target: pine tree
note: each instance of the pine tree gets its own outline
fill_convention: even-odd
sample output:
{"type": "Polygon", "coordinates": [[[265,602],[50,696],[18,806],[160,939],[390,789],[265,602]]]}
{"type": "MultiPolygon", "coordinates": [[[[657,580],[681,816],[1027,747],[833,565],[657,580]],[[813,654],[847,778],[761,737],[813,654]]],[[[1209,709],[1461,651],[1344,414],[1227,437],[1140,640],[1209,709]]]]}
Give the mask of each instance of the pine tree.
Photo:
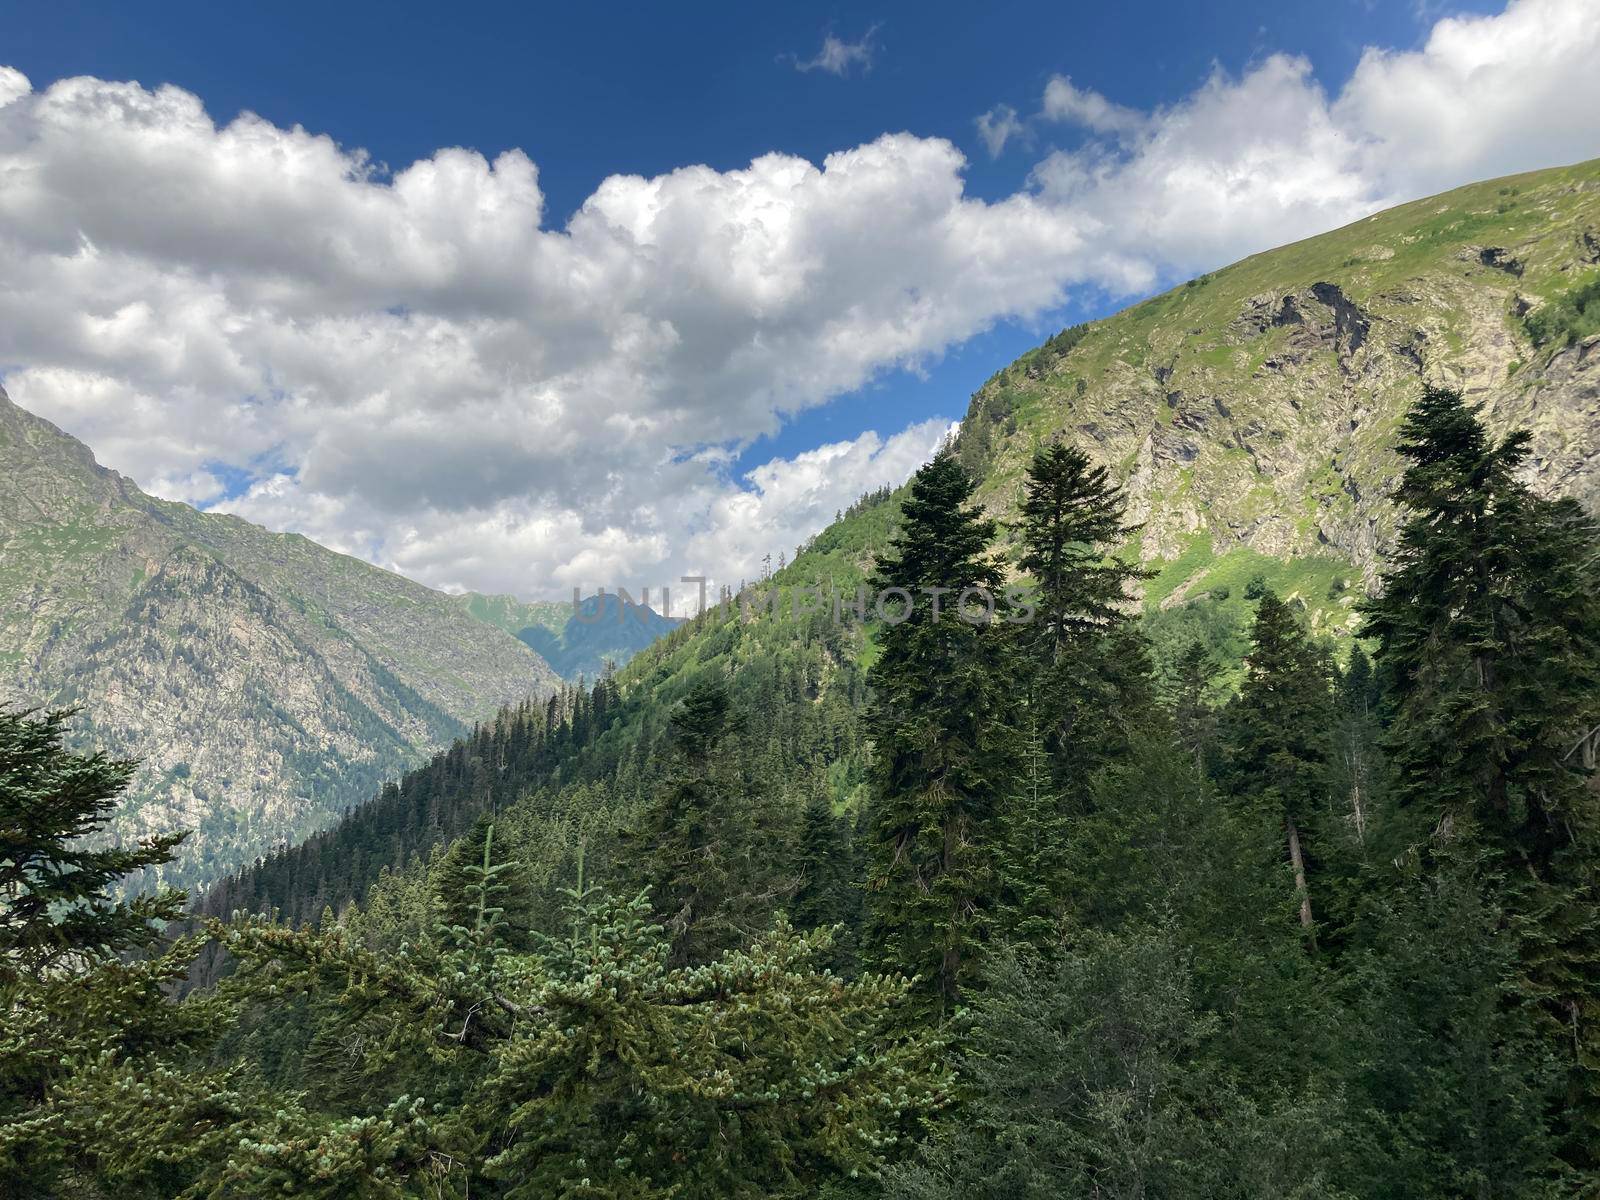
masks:
{"type": "Polygon", "coordinates": [[[803,930],[841,927],[835,936],[833,963],[842,967],[849,964],[859,916],[859,892],[855,882],[855,869],[851,831],[847,819],[834,813],[824,775],[803,811],[799,842],[798,883],[791,906],[796,927],[803,930]]]}
{"type": "Polygon", "coordinates": [[[1455,392],[1431,388],[1407,417],[1399,450],[1410,462],[1394,497],[1409,512],[1380,596],[1365,606],[1365,636],[1378,638],[1379,654],[1394,681],[1393,723],[1388,741],[1399,802],[1422,805],[1443,822],[1474,821],[1512,859],[1543,874],[1579,828],[1594,828],[1582,762],[1572,753],[1582,732],[1592,727],[1600,688],[1600,600],[1594,587],[1597,526],[1571,501],[1541,501],[1516,477],[1530,450],[1526,430],[1493,441],[1475,411],[1455,392]]]}
{"type": "Polygon", "coordinates": [[[436,875],[441,928],[457,939],[485,941],[519,950],[531,949],[532,889],[525,867],[506,853],[504,836],[496,838],[496,823],[488,816],[480,818],[469,833],[451,847],[436,875]]]}
{"type": "Polygon", "coordinates": [[[1029,469],[1020,506],[1020,527],[1024,548],[1020,565],[1038,584],[1034,629],[1056,659],[1071,641],[1107,631],[1128,619],[1129,586],[1145,574],[1113,554],[1136,529],[1125,525],[1126,500],[1120,488],[1111,482],[1107,467],[1093,465],[1082,449],[1057,441],[1037,451],[1029,469]]]}
{"type": "Polygon", "coordinates": [[[1224,779],[1234,793],[1270,819],[1281,830],[1293,876],[1301,924],[1311,947],[1316,948],[1316,927],[1308,865],[1313,853],[1314,828],[1327,802],[1331,700],[1325,663],[1291,610],[1268,589],[1259,600],[1244,684],[1229,714],[1229,732],[1224,779]]]}
{"type": "Polygon", "coordinates": [[[1090,803],[1095,775],[1131,751],[1133,731],[1149,725],[1152,711],[1151,667],[1143,637],[1132,624],[1131,588],[1145,573],[1116,556],[1119,546],[1133,530],[1124,525],[1125,499],[1105,468],[1093,466],[1082,450],[1057,442],[1038,451],[1029,468],[1020,509],[1021,567],[1033,577],[1033,620],[1014,628],[1013,759],[1015,763],[1002,807],[1005,834],[1000,871],[1006,881],[1003,930],[1042,949],[1058,939],[1066,912],[1064,867],[1069,815],[1083,813],[1090,803]]]}
{"type": "Polygon", "coordinates": [[[997,601],[1003,577],[988,552],[996,527],[970,505],[974,483],[947,451],[917,472],[903,505],[901,526],[878,568],[875,585],[882,593],[901,588],[910,600],[902,619],[886,621],[879,634],[881,653],[868,675],[873,697],[864,723],[874,742],[868,866],[873,938],[886,962],[919,974],[922,993],[937,1018],[951,1013],[971,975],[995,899],[996,798],[1003,781],[1005,693],[1003,642],[996,623],[968,620],[957,610],[967,589],[982,589],[997,601]]]}
{"type": "MultiPolygon", "coordinates": [[[[220,1026],[221,1005],[208,999],[177,1007],[167,997],[192,963],[195,946],[186,942],[160,953],[166,926],[182,917],[185,896],[174,890],[117,901],[110,890],[128,874],[169,862],[182,834],[161,836],[101,851],[85,844],[109,819],[136,764],[66,749],[67,711],[31,712],[0,708],[0,1015],[0,1184],[9,1196],[56,1196],[63,1174],[100,1153],[85,1114],[106,1120],[107,1103],[83,1105],[75,1100],[87,1074],[117,1075],[154,1056],[210,1045],[220,1026]]],[[[123,1112],[138,1121],[137,1105],[123,1098],[123,1112]]]]}
{"type": "Polygon", "coordinates": [[[672,937],[674,965],[702,961],[721,951],[735,947],[766,926],[773,911],[793,888],[781,867],[789,858],[788,850],[764,854],[770,804],[742,789],[732,743],[744,721],[734,709],[725,680],[715,675],[696,684],[674,710],[668,733],[670,766],[666,778],[648,802],[636,828],[627,832],[624,867],[628,879],[650,889],[656,915],[672,937]]]}
{"type": "Polygon", "coordinates": [[[1207,773],[1212,767],[1219,730],[1215,681],[1217,664],[1203,644],[1197,641],[1188,648],[1178,660],[1166,701],[1171,714],[1175,736],[1183,750],[1191,756],[1198,769],[1207,773]]]}

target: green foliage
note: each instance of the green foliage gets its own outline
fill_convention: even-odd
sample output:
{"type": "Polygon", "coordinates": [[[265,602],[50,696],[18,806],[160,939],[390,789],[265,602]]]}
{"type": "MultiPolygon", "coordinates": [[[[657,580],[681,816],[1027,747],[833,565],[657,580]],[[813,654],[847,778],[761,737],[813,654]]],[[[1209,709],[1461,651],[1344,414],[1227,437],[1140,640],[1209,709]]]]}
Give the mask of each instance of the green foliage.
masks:
{"type": "MultiPolygon", "coordinates": [[[[1597,908],[1595,900],[1596,528],[1571,506],[1538,501],[1515,481],[1523,439],[1491,440],[1458,398],[1430,392],[1407,425],[1403,547],[1359,643],[1339,670],[1274,571],[1197,554],[1184,579],[1225,580],[1210,596],[1140,614],[1118,601],[1138,573],[1110,555],[1125,534],[1121,493],[1081,455],[1056,445],[1035,457],[1010,549],[1027,574],[989,624],[959,620],[947,588],[1002,585],[996,534],[954,453],[941,454],[901,495],[871,494],[760,587],[741,589],[594,686],[508,710],[345,822],[214,893],[209,909],[291,907],[288,924],[260,914],[210,922],[164,953],[143,920],[103,896],[120,858],[63,880],[78,904],[7,904],[11,955],[0,1044],[0,1185],[18,1195],[169,1197],[924,1197],[1575,1198],[1595,1191],[1597,908]],[[870,615],[773,611],[768,588],[818,587],[847,595],[874,570],[876,583],[916,589],[907,619],[869,629],[870,615]]],[[[117,764],[66,755],[47,723],[16,720],[4,835],[64,862],[122,779],[117,764]]],[[[1329,591],[1302,563],[1295,590],[1329,591]]]]}
{"type": "Polygon", "coordinates": [[[1268,590],[1260,598],[1245,682],[1227,721],[1225,765],[1221,777],[1235,796],[1268,816],[1283,830],[1302,925],[1313,949],[1316,945],[1315,910],[1307,878],[1313,872],[1322,830],[1316,828],[1327,806],[1330,747],[1328,737],[1332,707],[1327,662],[1317,651],[1289,609],[1268,590]]]}
{"type": "Polygon", "coordinates": [[[801,936],[782,924],[750,947],[697,967],[671,968],[669,945],[641,899],[625,904],[581,887],[570,893],[569,932],[550,941],[537,966],[512,964],[505,985],[521,1017],[497,1060],[486,1098],[506,1119],[505,1147],[488,1164],[512,1197],[759,1197],[809,1195],[823,1177],[872,1174],[916,1120],[941,1104],[946,1085],[924,1040],[893,1034],[907,982],[875,974],[847,984],[810,966],[829,943],[825,931],[801,936]]]}
{"type": "Polygon", "coordinates": [[[737,774],[727,748],[739,725],[725,681],[713,676],[701,679],[675,708],[669,732],[671,766],[666,778],[623,840],[626,873],[639,888],[649,890],[656,915],[672,936],[674,965],[700,962],[743,943],[767,923],[775,899],[793,890],[779,868],[785,855],[770,853],[774,836],[782,836],[781,816],[752,797],[739,795],[737,774]]]}
{"type": "Polygon", "coordinates": [[[1401,452],[1410,461],[1397,493],[1410,512],[1382,596],[1367,606],[1367,633],[1377,638],[1379,659],[1391,683],[1393,714],[1387,740],[1396,796],[1432,826],[1420,831],[1423,861],[1450,869],[1487,859],[1496,904],[1504,907],[1521,943],[1520,995],[1534,1002],[1568,1072],[1563,1118],[1568,1160],[1586,1172],[1600,1169],[1600,932],[1600,881],[1596,874],[1600,808],[1589,779],[1600,687],[1600,601],[1594,584],[1600,529],[1575,503],[1537,498],[1517,477],[1530,441],[1522,430],[1495,441],[1458,393],[1430,388],[1404,425],[1401,452]]]}
{"type": "Polygon", "coordinates": [[[1012,954],[1000,955],[973,1018],[972,1048],[960,1061],[974,1097],[962,1116],[929,1144],[917,1161],[894,1172],[886,1193],[895,1200],[929,1200],[958,1195],[981,1200],[1049,1200],[1063,1196],[1186,1198],[1202,1196],[1256,1197],[1260,1200],[1341,1196],[1329,1180],[1333,1109],[1316,1097],[1256,1103],[1238,1092],[1223,1066],[1203,1051],[1219,1020],[1201,1007],[1190,964],[1174,931],[1157,928],[1112,935],[1089,933],[1053,966],[1012,954]]]}
{"type": "Polygon", "coordinates": [[[1600,276],[1595,276],[1563,292],[1524,316],[1524,326],[1535,347],[1566,347],[1600,331],[1600,276]]]}
{"type": "Polygon", "coordinates": [[[86,840],[110,819],[136,764],[95,755],[77,755],[65,749],[65,731],[71,712],[59,709],[40,715],[0,707],[0,882],[0,985],[110,959],[127,950],[152,944],[160,936],[161,924],[182,914],[182,893],[166,892],[125,903],[108,901],[104,893],[126,874],[169,861],[183,834],[165,835],[122,848],[91,849],[86,840]]]}
{"type": "Polygon", "coordinates": [[[965,588],[984,588],[993,596],[1001,589],[1001,573],[988,552],[995,526],[968,505],[974,481],[947,452],[917,472],[903,505],[903,523],[879,568],[877,587],[903,589],[910,603],[904,618],[880,631],[882,652],[868,677],[874,696],[865,721],[873,740],[868,877],[871,934],[883,959],[918,973],[929,1010],[941,1018],[951,1014],[974,971],[995,889],[996,796],[1004,760],[1006,680],[998,665],[1005,651],[999,620],[976,623],[960,616],[958,600],[965,588]]]}

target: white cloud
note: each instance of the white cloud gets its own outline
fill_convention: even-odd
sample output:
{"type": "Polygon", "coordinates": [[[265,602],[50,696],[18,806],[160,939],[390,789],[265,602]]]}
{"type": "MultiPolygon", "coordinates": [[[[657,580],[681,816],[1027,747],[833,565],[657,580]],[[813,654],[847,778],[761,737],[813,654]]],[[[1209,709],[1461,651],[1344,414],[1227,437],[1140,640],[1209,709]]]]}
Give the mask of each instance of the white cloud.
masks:
{"type": "Polygon", "coordinates": [[[1498,16],[1441,19],[1420,51],[1367,50],[1346,86],[1331,99],[1303,58],[1274,54],[1235,78],[1219,70],[1192,95],[1129,123],[1106,127],[1111,139],[1049,157],[1034,170],[1039,195],[1050,207],[1074,210],[1101,244],[1146,257],[1153,279],[1204,269],[1353,220],[1377,209],[1478,179],[1586,159],[1600,154],[1600,70],[1600,6],[1589,0],[1517,0],[1498,16]]]}
{"type": "Polygon", "coordinates": [[[978,116],[975,122],[981,139],[991,158],[997,158],[1012,139],[1026,135],[1026,124],[1020,118],[1016,110],[1009,105],[1001,104],[978,116]]]}
{"type": "Polygon", "coordinates": [[[1049,80],[1044,93],[1042,113],[1049,120],[1076,124],[1098,134],[1135,134],[1144,128],[1147,118],[1137,110],[1111,102],[1098,92],[1076,87],[1069,77],[1058,75],[1049,80]]]}
{"type": "Polygon", "coordinates": [[[764,554],[790,553],[862,495],[885,485],[899,485],[932,456],[955,428],[949,422],[936,419],[916,424],[886,440],[869,431],[850,441],[826,444],[788,459],[774,459],[748,473],[749,491],[720,493],[709,505],[708,521],[687,540],[686,555],[695,572],[718,576],[721,564],[740,563],[742,573],[754,577],[754,567],[764,554]]]}
{"type": "MultiPolygon", "coordinates": [[[[228,508],[409,572],[428,583],[540,595],[627,579],[667,582],[688,571],[736,582],[768,552],[793,547],[859,492],[908,472],[932,444],[927,429],[822,447],[729,480],[730,451],[778,429],[786,415],[856,390],[888,370],[919,365],[999,321],[1042,319],[1081,286],[1125,294],[1352,220],[1383,205],[1479,177],[1599,154],[1600,7],[1583,0],[1521,0],[1498,17],[1442,20],[1418,51],[1368,51],[1350,82],[1330,96],[1302,59],[1274,55],[1235,78],[1220,72],[1175,104],[1109,125],[1085,145],[1038,163],[1028,188],[994,203],[965,195],[963,156],[946,140],[895,133],[812,162],[773,153],[731,172],[701,167],[606,179],[563,228],[547,227],[537,168],[523,155],[444,149],[390,177],[330,139],[247,115],[219,128],[186,91],[72,78],[35,91],[13,70],[0,76],[0,357],[13,398],[86,439],[106,462],[165,494],[204,502],[237,470],[255,480],[228,508]]],[[[952,411],[962,398],[938,396],[928,408],[952,411]]]]}
{"type": "Polygon", "coordinates": [[[16,69],[6,66],[0,66],[0,109],[30,93],[31,85],[26,76],[16,69]]]}
{"type": "Polygon", "coordinates": [[[795,60],[795,68],[803,73],[818,70],[844,77],[853,67],[859,67],[863,72],[871,70],[877,49],[874,39],[881,25],[874,24],[855,42],[844,41],[832,33],[825,34],[822,46],[816,56],[808,60],[795,60]]]}
{"type": "MultiPolygon", "coordinates": [[[[191,93],[75,78],[22,95],[0,117],[0,357],[13,398],[88,440],[108,463],[169,495],[205,500],[219,462],[257,477],[231,510],[412,571],[425,580],[536,593],[565,586],[584,570],[670,575],[682,565],[686,538],[717,498],[741,490],[725,477],[726,448],[777,431],[783,416],[859,387],[889,368],[916,365],[1007,315],[1033,316],[1058,304],[1081,251],[1068,219],[1024,194],[993,205],[963,195],[963,157],[946,141],[894,134],[813,163],[771,154],[736,172],[690,167],[654,178],[610,177],[563,229],[544,229],[536,168],[517,151],[490,161],[464,150],[446,149],[387,178],[327,138],[246,116],[218,128],[191,93]]],[[[702,563],[721,579],[751,565],[702,563]]]]}

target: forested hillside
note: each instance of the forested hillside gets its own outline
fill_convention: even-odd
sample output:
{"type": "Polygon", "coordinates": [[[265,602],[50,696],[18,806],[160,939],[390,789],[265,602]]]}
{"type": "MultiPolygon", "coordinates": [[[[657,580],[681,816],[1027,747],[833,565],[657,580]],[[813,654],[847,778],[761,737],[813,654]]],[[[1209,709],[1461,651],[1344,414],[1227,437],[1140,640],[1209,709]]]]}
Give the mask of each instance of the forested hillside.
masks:
{"type": "MultiPolygon", "coordinates": [[[[1456,392],[1428,389],[1402,425],[1401,537],[1377,598],[1361,607],[1363,647],[1318,642],[1301,605],[1259,589],[1238,693],[1220,695],[1203,643],[1188,647],[1164,686],[1126,599],[1142,570],[1114,553],[1128,534],[1126,494],[1080,448],[1057,441],[1034,454],[1014,525],[1002,536],[953,449],[834,527],[774,581],[780,588],[820,579],[905,592],[881,622],[715,609],[544,719],[524,705],[431,768],[448,794],[484,793],[468,832],[447,851],[380,874],[365,903],[301,929],[241,914],[150,958],[123,960],[179,898],[79,910],[100,881],[171,851],[159,842],[53,873],[70,832],[105,818],[128,769],[66,753],[59,721],[0,717],[0,790],[29,817],[0,881],[11,900],[3,933],[8,1033],[0,1166],[18,1194],[610,1197],[1303,1197],[1588,1196],[1600,1182],[1600,984],[1592,968],[1600,935],[1600,810],[1591,773],[1600,736],[1600,528],[1575,500],[1542,500],[1520,482],[1530,438],[1493,435],[1456,392]],[[221,982],[173,1002],[167,989],[200,955],[221,982]],[[1022,574],[1007,585],[1003,544],[1022,574]]],[[[420,775],[378,802],[434,810],[420,775]]]]}
{"type": "Polygon", "coordinates": [[[59,721],[4,717],[0,789],[41,797],[6,875],[5,1000],[17,1019],[0,1106],[0,1165],[21,1194],[604,1197],[1250,1197],[1585,1197],[1600,1189],[1600,802],[1600,533],[1591,504],[1596,346],[1584,233],[1600,192],[1594,165],[1468,189],[1245,263],[1087,329],[1068,330],[979,392],[958,439],[899,490],[866,496],[771,578],[719,602],[594,683],[503,711],[328,831],[221,884],[172,948],[147,927],[163,901],[69,914],[100,882],[169,853],[160,842],[56,876],[74,833],[105,820],[127,768],[68,754],[59,721]],[[1428,356],[1400,353],[1397,288],[1418,313],[1470,312],[1455,342],[1427,315],[1428,356]],[[1178,400],[1146,387],[1147,351],[1181,328],[1187,343],[1156,363],[1178,400]],[[1510,347],[1525,355],[1509,388],[1474,365],[1510,347]],[[1248,478],[1207,473],[1249,459],[1248,478]]]}
{"type": "Polygon", "coordinates": [[[619,674],[602,676],[590,689],[566,688],[542,705],[509,708],[426,766],[410,773],[324,833],[276,852],[259,865],[218,886],[205,900],[202,911],[221,916],[239,907],[258,912],[277,910],[294,921],[315,920],[327,905],[338,911],[363,898],[381,873],[396,871],[464,832],[484,813],[510,807],[546,847],[538,854],[552,872],[569,863],[582,839],[551,815],[571,803],[592,816],[634,809],[650,795],[662,770],[663,736],[672,707],[704,676],[726,677],[749,722],[732,734],[743,773],[783,798],[777,816],[792,821],[813,796],[824,798],[830,810],[860,807],[865,770],[859,717],[866,693],[863,674],[874,648],[851,604],[877,553],[889,543],[898,513],[898,500],[884,491],[865,497],[768,583],[720,601],[644,650],[619,674]],[[842,602],[801,600],[812,611],[794,620],[794,597],[808,587],[842,602]]]}

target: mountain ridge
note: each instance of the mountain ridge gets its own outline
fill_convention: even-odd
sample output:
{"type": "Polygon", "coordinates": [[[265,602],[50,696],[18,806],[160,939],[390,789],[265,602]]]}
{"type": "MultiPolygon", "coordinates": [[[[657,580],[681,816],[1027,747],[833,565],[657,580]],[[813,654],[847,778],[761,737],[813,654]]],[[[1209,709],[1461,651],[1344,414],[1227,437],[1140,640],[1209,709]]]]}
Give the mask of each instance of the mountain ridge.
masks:
{"type": "Polygon", "coordinates": [[[146,495],[125,477],[99,464],[87,446],[13,403],[0,388],[0,700],[13,705],[81,704],[81,737],[117,754],[142,759],[128,803],[111,829],[118,838],[178,827],[196,830],[165,881],[195,884],[237,867],[277,844],[306,836],[502,705],[551,692],[557,681],[549,666],[522,642],[464,614],[452,598],[293,534],[273,533],[231,515],[207,513],[146,495]]]}
{"type": "Polygon", "coordinates": [[[1370,583],[1395,530],[1387,497],[1400,468],[1393,441],[1406,407],[1425,381],[1455,386],[1483,406],[1491,428],[1528,427],[1534,436],[1529,479],[1539,491],[1574,495],[1593,509],[1600,504],[1600,307],[1566,309],[1573,294],[1600,288],[1600,160],[1477,183],[1392,208],[1329,232],[1242,259],[1098,321],[1066,330],[995,374],[973,397],[959,435],[962,461],[982,479],[979,496],[996,517],[1013,515],[1023,467],[1037,444],[1063,435],[1079,443],[1129,488],[1131,516],[1143,526],[1132,550],[1159,575],[1147,595],[1157,605],[1175,603],[1286,561],[1299,561],[1301,596],[1319,629],[1349,632],[1357,583],[1370,583]]]}

